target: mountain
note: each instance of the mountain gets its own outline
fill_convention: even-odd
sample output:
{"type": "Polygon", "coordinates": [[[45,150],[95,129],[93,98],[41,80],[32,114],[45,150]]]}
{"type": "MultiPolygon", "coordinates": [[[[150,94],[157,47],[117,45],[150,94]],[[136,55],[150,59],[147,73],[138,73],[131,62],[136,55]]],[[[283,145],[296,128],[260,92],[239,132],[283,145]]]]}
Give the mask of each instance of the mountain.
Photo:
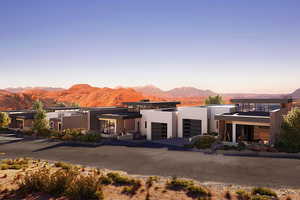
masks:
{"type": "Polygon", "coordinates": [[[203,90],[192,87],[181,87],[179,88],[175,88],[171,90],[167,91],[167,94],[172,97],[205,97],[210,96],[217,95],[217,94],[209,90],[203,90]]]}
{"type": "Polygon", "coordinates": [[[12,87],[10,88],[5,88],[4,90],[14,93],[25,92],[23,91],[30,90],[40,90],[51,91],[55,91],[64,90],[63,88],[47,87],[18,87],[14,88],[12,87]]]}
{"type": "Polygon", "coordinates": [[[161,97],[166,97],[169,95],[166,92],[157,87],[153,85],[147,85],[145,86],[137,87],[133,87],[133,89],[145,95],[161,97]]]}
{"type": "Polygon", "coordinates": [[[209,96],[216,95],[216,93],[212,91],[208,90],[203,90],[192,87],[182,87],[176,88],[166,91],[164,91],[157,87],[152,85],[146,85],[148,86],[138,87],[134,87],[135,90],[142,93],[142,94],[147,95],[162,97],[167,98],[181,98],[200,97],[205,97],[209,96]]]}
{"type": "Polygon", "coordinates": [[[291,94],[292,97],[295,98],[300,98],[300,88],[296,90],[292,93],[291,94]]]}
{"type": "Polygon", "coordinates": [[[7,110],[26,109],[31,108],[33,102],[38,99],[42,101],[46,106],[54,106],[60,103],[64,103],[67,105],[71,105],[72,103],[76,103],[84,107],[109,106],[119,106],[122,102],[129,101],[138,101],[147,98],[158,101],[164,100],[164,99],[156,97],[142,95],[142,94],[130,88],[120,88],[116,89],[106,88],[101,88],[93,87],[89,85],[85,84],[77,84],[68,89],[58,90],[30,89],[28,89],[21,92],[15,93],[4,90],[0,90],[0,110],[7,110]]]}

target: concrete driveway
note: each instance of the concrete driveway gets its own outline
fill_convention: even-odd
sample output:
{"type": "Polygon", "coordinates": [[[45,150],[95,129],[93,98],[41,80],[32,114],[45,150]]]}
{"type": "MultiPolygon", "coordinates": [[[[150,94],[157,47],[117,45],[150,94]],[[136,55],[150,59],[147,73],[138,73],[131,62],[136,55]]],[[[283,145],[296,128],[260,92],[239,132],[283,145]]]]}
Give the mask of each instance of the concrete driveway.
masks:
{"type": "Polygon", "coordinates": [[[268,186],[281,188],[288,187],[300,188],[300,160],[292,159],[265,158],[243,157],[231,157],[220,155],[208,155],[197,152],[170,151],[164,148],[139,148],[116,146],[85,147],[71,146],[67,146],[57,142],[49,142],[46,140],[37,140],[31,141],[13,140],[7,137],[2,137],[0,144],[0,152],[4,152],[6,155],[0,155],[0,158],[29,157],[58,161],[63,161],[101,168],[106,168],[116,170],[122,170],[131,174],[173,176],[192,178],[204,182],[218,182],[230,184],[237,184],[253,186],[268,186]]]}

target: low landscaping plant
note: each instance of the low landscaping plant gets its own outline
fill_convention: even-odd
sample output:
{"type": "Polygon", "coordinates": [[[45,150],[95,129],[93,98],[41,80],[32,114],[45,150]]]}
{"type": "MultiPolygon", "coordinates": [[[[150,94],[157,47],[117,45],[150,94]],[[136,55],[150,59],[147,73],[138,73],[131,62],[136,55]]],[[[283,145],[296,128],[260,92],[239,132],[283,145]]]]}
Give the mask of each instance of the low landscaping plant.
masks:
{"type": "Polygon", "coordinates": [[[201,198],[208,199],[211,197],[211,192],[205,188],[200,186],[192,185],[193,186],[189,186],[187,190],[187,196],[191,197],[192,198],[199,198],[197,199],[201,198]]]}
{"type": "Polygon", "coordinates": [[[194,146],[199,149],[206,149],[211,147],[213,143],[217,142],[216,141],[216,138],[212,136],[206,135],[207,136],[202,136],[193,143],[194,146]]]}
{"type": "Polygon", "coordinates": [[[194,182],[190,180],[180,179],[175,178],[177,177],[173,177],[171,181],[168,181],[166,186],[167,186],[168,189],[174,190],[176,191],[187,190],[189,187],[194,185],[194,182]]]}

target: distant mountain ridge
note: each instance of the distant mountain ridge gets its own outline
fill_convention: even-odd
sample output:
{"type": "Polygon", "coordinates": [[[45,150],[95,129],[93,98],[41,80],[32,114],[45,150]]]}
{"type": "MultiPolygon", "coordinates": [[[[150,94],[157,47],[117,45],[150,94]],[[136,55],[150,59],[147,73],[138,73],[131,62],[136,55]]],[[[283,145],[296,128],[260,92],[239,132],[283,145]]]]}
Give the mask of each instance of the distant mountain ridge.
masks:
{"type": "Polygon", "coordinates": [[[203,90],[193,87],[182,87],[176,88],[166,91],[164,91],[157,87],[152,85],[145,85],[147,86],[138,87],[134,87],[133,89],[146,95],[151,95],[160,97],[175,98],[197,97],[201,97],[208,96],[216,95],[216,93],[210,90],[203,90]]]}
{"type": "Polygon", "coordinates": [[[57,91],[64,90],[64,88],[48,87],[17,87],[13,88],[15,87],[12,87],[8,88],[2,89],[13,93],[25,92],[23,91],[30,90],[38,90],[53,91],[57,91]]]}

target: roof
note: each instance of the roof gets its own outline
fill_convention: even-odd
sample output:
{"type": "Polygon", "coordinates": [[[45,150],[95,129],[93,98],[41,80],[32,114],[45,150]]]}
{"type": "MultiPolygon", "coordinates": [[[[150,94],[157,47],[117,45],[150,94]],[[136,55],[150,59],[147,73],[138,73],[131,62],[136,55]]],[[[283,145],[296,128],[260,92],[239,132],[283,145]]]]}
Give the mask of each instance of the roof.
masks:
{"type": "Polygon", "coordinates": [[[266,112],[237,112],[233,113],[226,113],[218,115],[215,115],[215,120],[220,120],[235,121],[252,122],[266,123],[270,123],[270,113],[266,112]]]}
{"type": "Polygon", "coordinates": [[[103,114],[97,115],[97,118],[114,119],[131,119],[140,118],[143,116],[138,112],[126,112],[128,113],[124,113],[110,114],[103,114]]]}
{"type": "Polygon", "coordinates": [[[175,105],[180,104],[182,103],[179,101],[152,101],[154,102],[148,101],[140,101],[136,102],[123,102],[124,105],[162,105],[171,104],[175,105]]]}
{"type": "Polygon", "coordinates": [[[293,102],[293,99],[287,98],[274,98],[270,99],[262,98],[253,99],[255,98],[248,99],[245,98],[241,99],[231,99],[231,102],[234,103],[289,103],[293,102]]]}

